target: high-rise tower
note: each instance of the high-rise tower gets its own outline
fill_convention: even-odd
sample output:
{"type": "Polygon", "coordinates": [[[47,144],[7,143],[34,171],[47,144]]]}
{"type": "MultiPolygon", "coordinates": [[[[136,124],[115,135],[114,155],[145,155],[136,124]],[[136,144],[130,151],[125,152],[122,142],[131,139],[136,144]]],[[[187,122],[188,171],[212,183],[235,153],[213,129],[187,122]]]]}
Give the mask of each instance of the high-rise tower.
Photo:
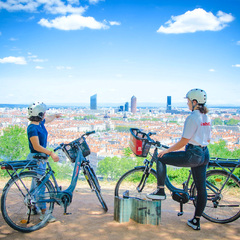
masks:
{"type": "Polygon", "coordinates": [[[165,110],[170,111],[171,111],[172,108],[171,103],[171,96],[167,96],[167,109],[165,110]]]}
{"type": "Polygon", "coordinates": [[[90,97],[90,109],[93,110],[97,110],[97,94],[96,94],[90,97]]]}
{"type": "Polygon", "coordinates": [[[125,104],[125,111],[128,112],[129,110],[129,103],[127,101],[125,104]]]}
{"type": "Polygon", "coordinates": [[[131,101],[131,112],[135,114],[137,110],[137,98],[134,96],[132,96],[131,101]]]}

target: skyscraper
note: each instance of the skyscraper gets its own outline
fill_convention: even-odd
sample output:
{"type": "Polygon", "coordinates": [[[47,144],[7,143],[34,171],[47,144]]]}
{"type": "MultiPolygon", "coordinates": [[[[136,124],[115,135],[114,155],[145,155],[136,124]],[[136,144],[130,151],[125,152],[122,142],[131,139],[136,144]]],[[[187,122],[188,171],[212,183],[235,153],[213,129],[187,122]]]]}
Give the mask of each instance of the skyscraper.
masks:
{"type": "Polygon", "coordinates": [[[137,110],[137,98],[134,96],[132,96],[131,101],[131,112],[135,114],[137,110]]]}
{"type": "Polygon", "coordinates": [[[127,101],[125,104],[125,111],[128,112],[129,110],[129,103],[127,101]]]}
{"type": "Polygon", "coordinates": [[[167,96],[167,109],[165,110],[170,111],[171,111],[172,107],[171,109],[171,96],[167,96]]]}
{"type": "Polygon", "coordinates": [[[96,94],[90,97],[90,109],[93,110],[97,110],[97,94],[96,94]]]}

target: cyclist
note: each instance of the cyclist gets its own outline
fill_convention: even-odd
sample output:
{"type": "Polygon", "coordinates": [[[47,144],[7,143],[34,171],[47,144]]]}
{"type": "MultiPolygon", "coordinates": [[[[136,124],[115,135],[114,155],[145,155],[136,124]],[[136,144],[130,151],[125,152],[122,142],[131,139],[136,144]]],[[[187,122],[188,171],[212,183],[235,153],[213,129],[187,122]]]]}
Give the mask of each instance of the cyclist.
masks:
{"type": "Polygon", "coordinates": [[[207,199],[206,182],[206,171],[209,160],[209,152],[207,146],[209,144],[211,135],[211,125],[210,118],[207,116],[208,110],[205,105],[207,98],[206,91],[199,89],[191,89],[186,95],[188,107],[193,112],[186,118],[185,122],[182,137],[179,141],[169,148],[160,152],[156,161],[157,169],[157,190],[152,193],[147,195],[148,198],[158,200],[164,200],[166,197],[164,189],[164,185],[166,176],[166,164],[181,167],[191,167],[193,178],[195,182],[197,190],[197,199],[194,217],[190,220],[188,220],[188,225],[195,230],[200,230],[200,218],[205,208],[207,199]],[[184,147],[185,147],[185,151],[175,151],[184,147]]]}
{"type": "MultiPolygon", "coordinates": [[[[42,102],[35,102],[28,107],[28,118],[30,121],[27,130],[29,145],[30,153],[26,159],[33,159],[34,155],[39,154],[46,154],[52,157],[55,162],[59,161],[59,157],[53,152],[47,149],[47,141],[48,133],[45,127],[45,123],[48,123],[61,116],[60,114],[56,114],[45,116],[46,111],[48,107],[42,102]]],[[[31,213],[34,214],[40,213],[40,219],[44,219],[43,218],[46,211],[46,204],[43,203],[35,209],[33,209],[31,213]]],[[[40,162],[38,166],[37,173],[41,175],[45,172],[46,166],[46,162],[40,162]]],[[[53,222],[56,220],[52,215],[47,222],[53,222]]],[[[36,185],[35,180],[32,183],[32,188],[36,185]]],[[[44,189],[41,189],[41,192],[44,192],[44,189]]]]}

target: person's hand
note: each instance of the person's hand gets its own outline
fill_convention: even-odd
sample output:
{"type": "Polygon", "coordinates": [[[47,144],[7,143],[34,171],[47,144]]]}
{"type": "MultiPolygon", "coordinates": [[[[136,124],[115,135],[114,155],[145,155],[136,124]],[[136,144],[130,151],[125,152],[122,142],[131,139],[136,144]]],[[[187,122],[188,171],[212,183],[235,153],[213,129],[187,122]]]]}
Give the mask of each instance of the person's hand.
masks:
{"type": "Polygon", "coordinates": [[[55,118],[59,118],[63,116],[62,115],[61,113],[57,113],[56,115],[55,113],[55,118]]]}
{"type": "Polygon", "coordinates": [[[163,154],[164,156],[167,152],[168,154],[168,149],[161,151],[158,155],[159,158],[163,157],[163,154]]]}
{"type": "Polygon", "coordinates": [[[59,159],[58,155],[53,152],[52,151],[51,155],[50,155],[54,162],[58,162],[59,160],[59,159]]]}

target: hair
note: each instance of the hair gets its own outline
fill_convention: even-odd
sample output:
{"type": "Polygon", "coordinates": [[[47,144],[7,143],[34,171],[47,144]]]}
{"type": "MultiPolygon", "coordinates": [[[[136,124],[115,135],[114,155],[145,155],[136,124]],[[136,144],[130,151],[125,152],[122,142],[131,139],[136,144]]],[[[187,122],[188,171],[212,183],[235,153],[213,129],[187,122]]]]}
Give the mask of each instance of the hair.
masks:
{"type": "Polygon", "coordinates": [[[209,111],[207,107],[203,104],[198,104],[196,109],[200,111],[200,113],[207,114],[209,111]]]}
{"type": "Polygon", "coordinates": [[[43,121],[42,120],[42,118],[38,116],[32,116],[28,118],[30,121],[39,122],[43,121]]]}

